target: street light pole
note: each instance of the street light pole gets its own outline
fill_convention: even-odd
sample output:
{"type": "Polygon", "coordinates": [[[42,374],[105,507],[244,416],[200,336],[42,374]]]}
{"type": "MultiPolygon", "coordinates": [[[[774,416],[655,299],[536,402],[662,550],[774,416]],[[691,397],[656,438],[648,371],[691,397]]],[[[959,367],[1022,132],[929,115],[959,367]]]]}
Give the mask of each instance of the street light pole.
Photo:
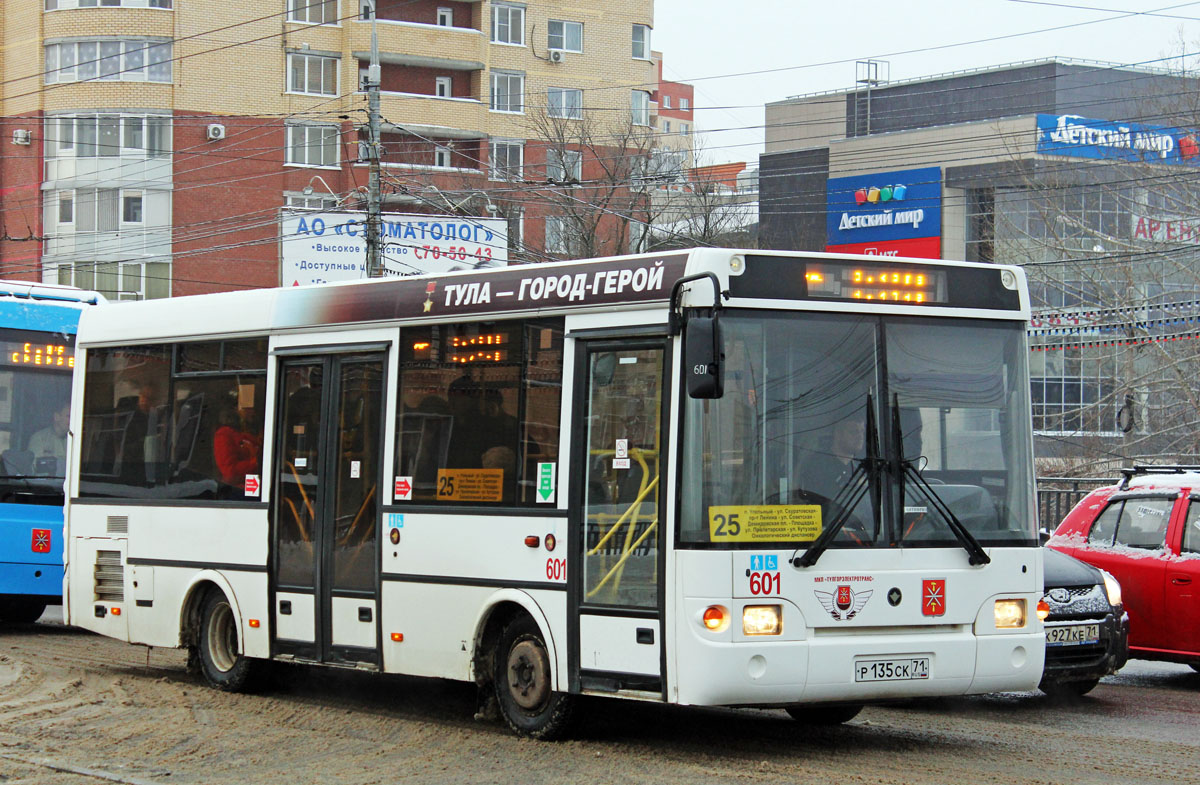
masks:
{"type": "Polygon", "coordinates": [[[366,232],[367,254],[366,266],[368,277],[380,277],[383,273],[381,260],[382,252],[381,220],[380,138],[381,132],[380,99],[381,69],[380,65],[376,25],[376,12],[377,0],[371,0],[371,59],[365,85],[368,101],[368,130],[367,149],[369,168],[366,232]]]}

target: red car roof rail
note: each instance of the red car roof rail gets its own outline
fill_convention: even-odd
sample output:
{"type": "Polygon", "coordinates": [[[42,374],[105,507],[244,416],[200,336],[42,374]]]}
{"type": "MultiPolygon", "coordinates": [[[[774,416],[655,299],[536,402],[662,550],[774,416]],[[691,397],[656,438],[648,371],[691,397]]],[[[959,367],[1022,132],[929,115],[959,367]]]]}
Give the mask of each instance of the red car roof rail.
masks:
{"type": "Polygon", "coordinates": [[[1127,489],[1131,480],[1137,475],[1164,474],[1176,474],[1190,472],[1200,472],[1200,465],[1134,465],[1136,466],[1120,468],[1120,472],[1123,476],[1118,489],[1123,490],[1127,489]]]}

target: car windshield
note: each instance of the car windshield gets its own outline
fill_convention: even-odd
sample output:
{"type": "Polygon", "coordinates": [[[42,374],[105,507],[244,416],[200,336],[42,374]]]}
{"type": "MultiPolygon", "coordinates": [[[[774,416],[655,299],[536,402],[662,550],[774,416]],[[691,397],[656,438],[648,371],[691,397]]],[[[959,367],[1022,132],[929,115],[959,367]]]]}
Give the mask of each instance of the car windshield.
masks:
{"type": "Polygon", "coordinates": [[[764,313],[732,310],[721,318],[726,359],[724,396],[714,400],[685,399],[680,538],[681,543],[802,546],[843,516],[846,522],[829,547],[964,545],[951,527],[958,524],[980,544],[1035,545],[1032,504],[1032,473],[1025,341],[1020,323],[850,315],[764,313]],[[880,462],[865,461],[872,442],[880,462]]]}
{"type": "Polygon", "coordinates": [[[65,472],[66,447],[73,362],[73,337],[39,332],[5,329],[0,331],[3,354],[0,358],[0,493],[5,501],[44,503],[61,502],[65,472]]]}

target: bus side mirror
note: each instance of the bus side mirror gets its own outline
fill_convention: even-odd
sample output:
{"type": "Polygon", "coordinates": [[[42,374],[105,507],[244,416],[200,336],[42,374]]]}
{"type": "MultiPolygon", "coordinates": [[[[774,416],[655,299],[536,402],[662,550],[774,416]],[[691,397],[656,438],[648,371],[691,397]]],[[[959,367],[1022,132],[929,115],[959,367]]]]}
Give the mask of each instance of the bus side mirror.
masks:
{"type": "Polygon", "coordinates": [[[694,317],[686,321],[684,332],[684,360],[688,396],[697,399],[717,399],[723,396],[723,354],[719,320],[715,317],[694,317]]]}

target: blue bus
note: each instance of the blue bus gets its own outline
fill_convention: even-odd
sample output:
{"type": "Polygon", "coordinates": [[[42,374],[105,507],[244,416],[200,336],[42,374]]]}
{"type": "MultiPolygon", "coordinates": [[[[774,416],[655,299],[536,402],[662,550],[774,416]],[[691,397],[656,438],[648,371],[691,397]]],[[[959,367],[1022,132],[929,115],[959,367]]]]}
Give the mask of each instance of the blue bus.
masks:
{"type": "Polygon", "coordinates": [[[48,604],[61,604],[63,570],[62,527],[70,395],[74,365],[74,339],[81,309],[104,300],[99,294],[69,287],[0,280],[0,623],[29,623],[38,620],[48,604]]]}

